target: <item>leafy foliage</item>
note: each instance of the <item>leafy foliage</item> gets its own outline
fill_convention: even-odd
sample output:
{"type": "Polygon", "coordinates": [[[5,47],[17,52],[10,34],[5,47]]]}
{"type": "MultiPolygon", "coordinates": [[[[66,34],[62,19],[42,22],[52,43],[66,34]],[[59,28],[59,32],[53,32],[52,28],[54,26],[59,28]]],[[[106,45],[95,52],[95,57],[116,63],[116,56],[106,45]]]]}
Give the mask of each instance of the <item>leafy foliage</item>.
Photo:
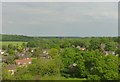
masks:
{"type": "Polygon", "coordinates": [[[117,54],[119,54],[119,49],[117,50],[116,46],[118,46],[118,41],[116,37],[93,37],[87,38],[89,37],[83,38],[55,38],[57,37],[51,38],[29,37],[13,35],[10,39],[8,35],[3,35],[4,38],[2,39],[5,41],[28,41],[28,43],[26,44],[19,45],[13,46],[15,45],[10,44],[7,46],[3,46],[3,48],[9,55],[7,60],[7,64],[14,64],[14,59],[15,61],[14,55],[16,52],[21,53],[27,48],[29,48],[29,51],[28,49],[27,54],[32,54],[32,64],[31,64],[26,67],[18,67],[16,73],[15,71],[15,75],[11,76],[9,72],[5,69],[3,69],[3,78],[4,80],[8,79],[27,80],[31,80],[52,79],[57,79],[52,77],[57,76],[61,79],[60,77],[69,78],[86,78],[89,80],[116,80],[120,79],[119,76],[118,71],[119,73],[120,69],[118,66],[120,66],[120,63],[117,61],[119,60],[117,55],[107,55],[107,57],[103,51],[116,51],[117,54]],[[48,54],[46,54],[52,57],[50,59],[42,58],[39,56],[44,53],[43,52],[44,48],[48,50],[48,54]],[[105,44],[105,49],[102,51],[101,52],[100,45],[101,43],[105,44]],[[82,47],[87,49],[85,50],[80,50],[77,46],[82,47]],[[34,49],[34,52],[31,52],[32,49],[34,49]]]}

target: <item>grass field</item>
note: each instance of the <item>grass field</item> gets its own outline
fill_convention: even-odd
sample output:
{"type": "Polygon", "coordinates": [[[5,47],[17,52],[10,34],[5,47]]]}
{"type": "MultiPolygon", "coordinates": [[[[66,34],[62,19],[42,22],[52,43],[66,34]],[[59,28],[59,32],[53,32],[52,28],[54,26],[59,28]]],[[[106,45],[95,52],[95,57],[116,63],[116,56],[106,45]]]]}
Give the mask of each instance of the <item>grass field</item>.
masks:
{"type": "Polygon", "coordinates": [[[0,42],[0,47],[3,45],[7,46],[7,45],[11,44],[15,45],[19,44],[17,45],[22,45],[24,43],[28,43],[26,42],[0,42]]]}

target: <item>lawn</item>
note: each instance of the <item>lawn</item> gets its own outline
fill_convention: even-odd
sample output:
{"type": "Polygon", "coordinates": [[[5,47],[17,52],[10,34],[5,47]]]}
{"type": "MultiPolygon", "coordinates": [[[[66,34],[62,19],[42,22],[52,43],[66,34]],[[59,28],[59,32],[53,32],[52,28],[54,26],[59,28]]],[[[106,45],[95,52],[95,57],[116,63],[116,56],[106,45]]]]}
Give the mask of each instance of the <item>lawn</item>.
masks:
{"type": "Polygon", "coordinates": [[[15,45],[19,44],[17,45],[22,45],[24,43],[28,43],[26,42],[14,42],[8,41],[10,42],[0,42],[0,47],[3,45],[7,46],[7,45],[11,44],[15,45]]]}

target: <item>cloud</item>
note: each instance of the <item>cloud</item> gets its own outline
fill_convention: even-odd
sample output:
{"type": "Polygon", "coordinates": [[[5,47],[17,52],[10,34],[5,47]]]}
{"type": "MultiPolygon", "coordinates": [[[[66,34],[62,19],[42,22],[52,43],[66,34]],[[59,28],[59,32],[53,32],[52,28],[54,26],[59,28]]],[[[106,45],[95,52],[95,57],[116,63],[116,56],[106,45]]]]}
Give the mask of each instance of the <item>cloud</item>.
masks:
{"type": "Polygon", "coordinates": [[[40,25],[42,23],[38,21],[29,21],[23,24],[35,25],[38,24],[40,25]]]}
{"type": "Polygon", "coordinates": [[[8,24],[13,24],[15,22],[11,21],[8,21],[8,24]]]}
{"type": "Polygon", "coordinates": [[[19,33],[28,35],[60,35],[65,34],[63,35],[84,36],[99,35],[111,35],[109,36],[117,35],[117,18],[118,12],[117,7],[117,3],[75,3],[67,3],[63,2],[59,3],[44,3],[40,2],[42,3],[3,3],[3,32],[6,33],[19,33]],[[106,31],[106,29],[109,29],[109,31],[106,31]],[[29,31],[24,31],[27,30],[29,31]]]}

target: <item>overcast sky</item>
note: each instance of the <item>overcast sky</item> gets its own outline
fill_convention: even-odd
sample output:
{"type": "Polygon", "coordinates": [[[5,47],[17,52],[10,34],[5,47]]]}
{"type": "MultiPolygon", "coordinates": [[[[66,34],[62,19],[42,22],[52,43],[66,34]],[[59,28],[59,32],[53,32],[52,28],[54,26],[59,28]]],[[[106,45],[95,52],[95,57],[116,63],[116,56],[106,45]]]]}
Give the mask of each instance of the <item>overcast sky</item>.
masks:
{"type": "Polygon", "coordinates": [[[64,3],[66,2],[38,2],[36,3],[32,2],[14,3],[10,2],[12,3],[2,3],[2,15],[3,19],[2,20],[3,24],[2,33],[7,34],[16,34],[34,36],[78,36],[82,37],[91,36],[118,36],[118,6],[116,1],[116,3],[110,2],[79,2],[77,3],[73,2],[69,3],[71,2],[64,3]]]}

